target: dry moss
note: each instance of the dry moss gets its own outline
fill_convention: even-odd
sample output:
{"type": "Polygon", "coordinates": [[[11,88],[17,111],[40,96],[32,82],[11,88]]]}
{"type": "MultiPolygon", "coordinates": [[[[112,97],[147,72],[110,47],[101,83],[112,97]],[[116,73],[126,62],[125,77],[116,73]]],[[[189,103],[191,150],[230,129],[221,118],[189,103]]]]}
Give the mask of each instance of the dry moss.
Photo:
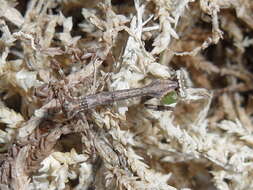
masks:
{"type": "MultiPolygon", "coordinates": [[[[1,33],[0,44],[0,93],[1,97],[0,108],[0,189],[48,189],[52,190],[83,189],[192,189],[200,190],[205,189],[237,190],[252,189],[253,126],[252,121],[253,108],[252,91],[252,60],[253,0],[198,0],[150,0],[146,1],[136,0],[131,1],[103,0],[43,0],[15,1],[2,0],[0,4],[0,29],[1,33]],[[78,97],[99,92],[141,87],[157,78],[170,78],[183,68],[186,88],[181,93],[182,98],[174,105],[174,111],[158,111],[145,108],[140,99],[136,98],[78,113],[75,117],[67,118],[69,110],[64,109],[64,101],[69,95],[78,97]]],[[[159,100],[153,99],[150,103],[159,105],[159,100]]]]}

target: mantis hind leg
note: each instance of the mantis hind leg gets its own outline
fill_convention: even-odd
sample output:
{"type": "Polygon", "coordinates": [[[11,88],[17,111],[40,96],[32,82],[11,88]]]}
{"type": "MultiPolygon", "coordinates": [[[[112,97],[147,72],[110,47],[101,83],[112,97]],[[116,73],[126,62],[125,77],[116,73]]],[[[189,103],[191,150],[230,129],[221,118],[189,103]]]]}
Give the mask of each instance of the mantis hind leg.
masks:
{"type": "Polygon", "coordinates": [[[158,105],[148,104],[144,104],[144,106],[148,109],[150,109],[158,111],[173,111],[174,109],[175,108],[167,105],[158,105]]]}

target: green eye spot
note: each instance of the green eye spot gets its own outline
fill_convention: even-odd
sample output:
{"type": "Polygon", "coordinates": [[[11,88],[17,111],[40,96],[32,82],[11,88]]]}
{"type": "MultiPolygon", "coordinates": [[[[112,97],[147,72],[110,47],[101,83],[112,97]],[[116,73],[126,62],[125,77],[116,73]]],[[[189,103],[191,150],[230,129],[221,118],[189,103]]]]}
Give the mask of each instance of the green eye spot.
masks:
{"type": "Polygon", "coordinates": [[[165,104],[169,104],[167,105],[171,104],[176,103],[178,98],[177,95],[178,94],[174,91],[172,92],[171,92],[167,94],[164,96],[163,97],[161,101],[161,103],[165,104]]]}

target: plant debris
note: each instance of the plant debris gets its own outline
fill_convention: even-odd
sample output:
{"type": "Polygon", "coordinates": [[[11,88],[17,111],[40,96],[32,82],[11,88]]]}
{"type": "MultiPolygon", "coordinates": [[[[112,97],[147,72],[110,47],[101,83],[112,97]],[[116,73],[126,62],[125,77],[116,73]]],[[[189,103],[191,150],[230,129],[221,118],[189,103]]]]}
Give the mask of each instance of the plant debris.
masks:
{"type": "Polygon", "coordinates": [[[220,1],[196,0],[133,0],[129,1],[107,0],[2,0],[0,6],[0,165],[0,190],[38,190],[46,189],[55,190],[126,189],[147,190],[206,189],[235,190],[253,189],[252,176],[253,154],[253,101],[252,94],[253,71],[251,54],[253,42],[253,0],[226,0],[220,1]],[[170,88],[163,85],[161,81],[168,81],[175,86],[170,88]],[[86,97],[92,97],[89,103],[90,107],[85,104],[86,97]],[[139,95],[126,96],[130,91],[139,95]],[[171,104],[166,108],[159,104],[171,104]]]}

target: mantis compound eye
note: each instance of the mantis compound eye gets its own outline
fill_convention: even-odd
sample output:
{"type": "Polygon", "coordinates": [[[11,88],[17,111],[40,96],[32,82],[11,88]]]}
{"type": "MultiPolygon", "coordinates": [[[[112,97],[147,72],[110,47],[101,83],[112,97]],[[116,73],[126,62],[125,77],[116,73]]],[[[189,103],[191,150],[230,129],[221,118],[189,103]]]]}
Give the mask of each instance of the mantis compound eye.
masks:
{"type": "Polygon", "coordinates": [[[178,96],[176,92],[175,91],[171,91],[173,92],[170,92],[164,96],[162,97],[161,102],[162,103],[168,105],[172,104],[177,102],[178,98],[178,96]]]}

